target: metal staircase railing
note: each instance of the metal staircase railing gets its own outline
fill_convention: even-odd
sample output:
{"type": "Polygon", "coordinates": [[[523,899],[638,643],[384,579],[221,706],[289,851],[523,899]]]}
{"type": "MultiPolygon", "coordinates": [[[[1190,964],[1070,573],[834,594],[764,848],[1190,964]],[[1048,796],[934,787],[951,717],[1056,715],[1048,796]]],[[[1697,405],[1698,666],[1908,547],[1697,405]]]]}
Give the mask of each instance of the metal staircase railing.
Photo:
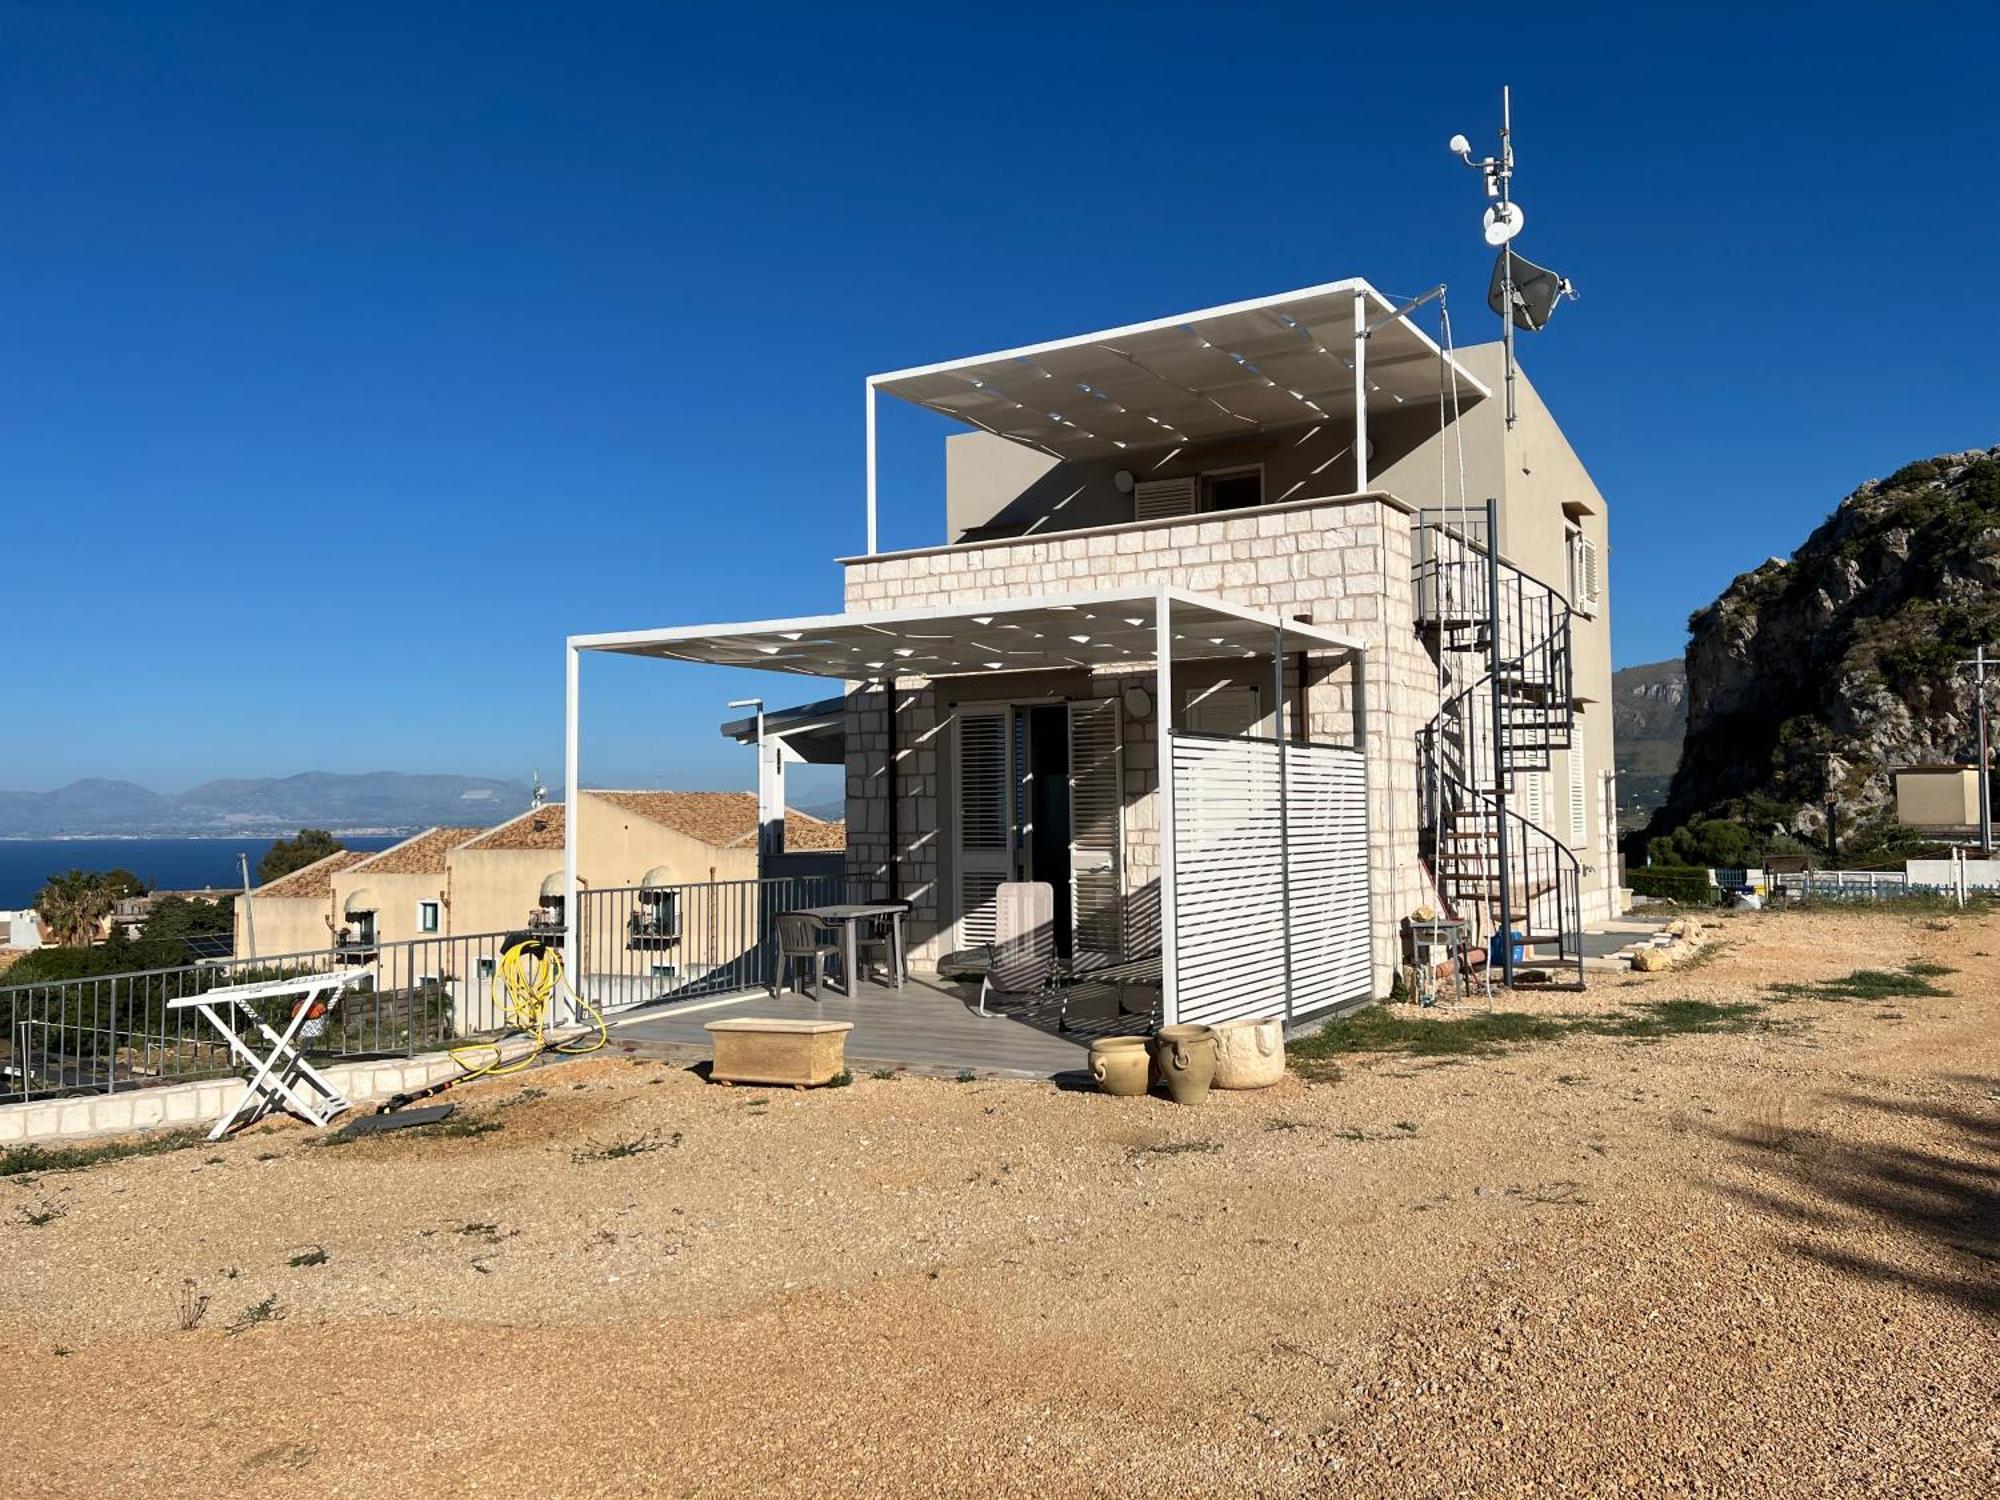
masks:
{"type": "Polygon", "coordinates": [[[1490,500],[1480,511],[1425,512],[1418,518],[1415,578],[1419,627],[1429,635],[1444,673],[1445,699],[1419,739],[1420,851],[1451,914],[1470,922],[1483,941],[1509,931],[1518,937],[1496,943],[1498,966],[1509,986],[1530,969],[1555,972],[1555,982],[1582,983],[1581,863],[1565,842],[1512,806],[1518,776],[1548,771],[1554,752],[1572,748],[1575,728],[1570,605],[1556,589],[1501,559],[1491,541],[1496,532],[1497,506],[1490,500]],[[1516,944],[1536,951],[1531,965],[1515,963],[1516,944]]]}

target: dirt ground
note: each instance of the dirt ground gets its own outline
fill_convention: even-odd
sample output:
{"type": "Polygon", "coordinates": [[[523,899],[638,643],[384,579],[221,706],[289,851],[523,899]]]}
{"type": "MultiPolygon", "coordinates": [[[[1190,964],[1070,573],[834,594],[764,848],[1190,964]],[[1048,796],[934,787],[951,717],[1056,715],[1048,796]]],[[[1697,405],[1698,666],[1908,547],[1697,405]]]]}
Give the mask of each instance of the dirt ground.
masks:
{"type": "Polygon", "coordinates": [[[1771,1000],[1743,1029],[1654,1040],[1575,1034],[1477,1058],[1343,1057],[1338,1079],[1217,1097],[1198,1111],[1012,1081],[869,1078],[811,1095],[710,1087],[677,1063],[613,1056],[460,1092],[462,1134],[392,1136],[334,1146],[285,1123],[225,1143],[0,1183],[0,1491],[14,1495],[960,1495],[1982,1495],[2000,1482],[2000,919],[1764,914],[1726,919],[1719,954],[1689,973],[1617,978],[1538,1009],[1609,1012],[1648,999],[1771,1000]],[[1921,961],[1951,966],[1938,996],[1842,1001],[1770,996],[1767,986],[1921,961]]]}

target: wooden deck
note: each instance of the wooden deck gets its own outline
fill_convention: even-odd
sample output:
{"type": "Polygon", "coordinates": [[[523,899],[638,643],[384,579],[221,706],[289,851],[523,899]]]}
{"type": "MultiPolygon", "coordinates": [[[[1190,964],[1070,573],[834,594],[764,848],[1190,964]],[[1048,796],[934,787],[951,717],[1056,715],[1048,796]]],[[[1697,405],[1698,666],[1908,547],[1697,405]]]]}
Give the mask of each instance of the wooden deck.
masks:
{"type": "Polygon", "coordinates": [[[845,1055],[855,1071],[903,1066],[925,1070],[956,1069],[1047,1077],[1083,1073],[1089,1041],[1096,1035],[1145,1033],[1150,1027],[1150,1014],[1124,1015],[1117,994],[1101,986],[1081,986],[1071,1000],[1068,1031],[1059,1031],[1057,1007],[1009,1008],[989,1019],[975,1013],[978,988],[913,975],[903,988],[867,982],[851,1000],[829,985],[818,1000],[787,990],[774,999],[763,991],[663,1004],[613,1017],[616,1042],[662,1043],[708,1047],[704,1023],[721,1018],[761,1017],[852,1021],[845,1055]]]}

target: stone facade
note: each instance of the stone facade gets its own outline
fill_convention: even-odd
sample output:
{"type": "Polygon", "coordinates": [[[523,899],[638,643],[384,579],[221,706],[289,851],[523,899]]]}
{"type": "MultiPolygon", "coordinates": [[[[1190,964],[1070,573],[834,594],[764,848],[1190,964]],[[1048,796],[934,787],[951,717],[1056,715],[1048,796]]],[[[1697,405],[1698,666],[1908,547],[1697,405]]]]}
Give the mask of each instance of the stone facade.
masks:
{"type": "MultiPolygon", "coordinates": [[[[1095,529],[846,560],[846,606],[850,611],[903,610],[982,600],[1170,585],[1320,626],[1366,643],[1363,691],[1349,669],[1312,668],[1307,695],[1310,739],[1352,744],[1358,726],[1367,746],[1371,854],[1378,918],[1374,949],[1380,994],[1396,963],[1397,919],[1433,898],[1418,855],[1416,748],[1420,731],[1439,707],[1436,668],[1417,636],[1412,583],[1412,510],[1391,495],[1371,494],[1095,529]]],[[[940,900],[942,739],[950,713],[931,684],[903,678],[896,695],[898,893],[914,901],[911,934],[919,956],[934,956],[947,937],[951,903],[940,900]]],[[[884,884],[890,840],[886,768],[889,737],[880,688],[870,685],[849,696],[848,774],[849,872],[884,884]]],[[[1126,711],[1125,875],[1129,929],[1157,919],[1158,840],[1156,723],[1126,711]]],[[[1134,679],[1109,675],[1068,685],[1048,681],[1078,674],[1040,673],[1024,695],[1121,696],[1134,679]]],[[[1005,699],[1021,679],[978,685],[980,698],[1005,699]]],[[[1175,662],[1175,682],[1200,681],[1203,666],[1175,662]]]]}

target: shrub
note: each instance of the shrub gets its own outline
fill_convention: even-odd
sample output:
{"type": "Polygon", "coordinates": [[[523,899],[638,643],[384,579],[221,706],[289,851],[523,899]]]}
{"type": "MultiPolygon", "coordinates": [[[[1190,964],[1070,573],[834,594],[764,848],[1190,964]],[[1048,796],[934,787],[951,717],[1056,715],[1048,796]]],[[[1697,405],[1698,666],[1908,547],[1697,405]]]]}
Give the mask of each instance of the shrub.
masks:
{"type": "Polygon", "coordinates": [[[1628,870],[1627,883],[1635,893],[1655,898],[1696,905],[1713,904],[1719,899],[1719,891],[1710,884],[1708,867],[1694,866],[1655,866],[1628,870]]]}

